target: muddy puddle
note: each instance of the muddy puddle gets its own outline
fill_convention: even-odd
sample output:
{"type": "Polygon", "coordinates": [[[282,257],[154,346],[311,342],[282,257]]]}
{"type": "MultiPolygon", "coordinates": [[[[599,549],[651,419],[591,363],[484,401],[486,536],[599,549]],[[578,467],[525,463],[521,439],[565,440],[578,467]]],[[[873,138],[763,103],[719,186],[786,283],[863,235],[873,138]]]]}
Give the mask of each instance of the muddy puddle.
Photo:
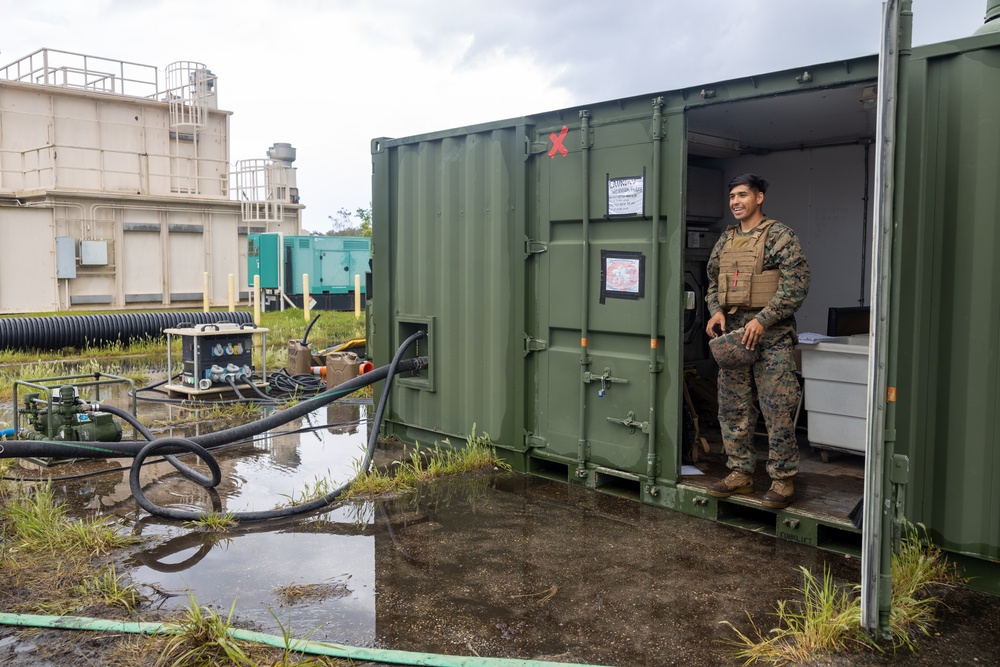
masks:
{"type": "MultiPolygon", "coordinates": [[[[186,607],[188,591],[200,602],[227,612],[232,604],[240,624],[278,635],[289,629],[294,636],[344,644],[449,654],[536,658],[607,665],[735,665],[727,644],[735,635],[721,623],[729,619],[746,629],[746,611],[762,619],[773,612],[776,600],[801,583],[800,565],[819,571],[827,563],[845,580],[858,580],[858,561],[532,476],[498,472],[436,482],[391,499],[345,505],[299,519],[247,524],[223,533],[211,533],[147,515],[131,499],[125,467],[107,473],[53,483],[78,515],[113,515],[149,541],[134,550],[127,562],[134,580],[149,585],[156,606],[165,610],[186,607]]],[[[143,470],[144,487],[152,501],[166,507],[255,511],[281,505],[323,476],[338,484],[352,478],[369,432],[367,404],[333,404],[271,433],[218,452],[223,478],[216,499],[179,476],[167,463],[151,465],[143,470]]],[[[90,461],[45,468],[45,474],[62,477],[127,465],[127,461],[90,461]]],[[[383,464],[403,452],[381,452],[383,464]]]]}

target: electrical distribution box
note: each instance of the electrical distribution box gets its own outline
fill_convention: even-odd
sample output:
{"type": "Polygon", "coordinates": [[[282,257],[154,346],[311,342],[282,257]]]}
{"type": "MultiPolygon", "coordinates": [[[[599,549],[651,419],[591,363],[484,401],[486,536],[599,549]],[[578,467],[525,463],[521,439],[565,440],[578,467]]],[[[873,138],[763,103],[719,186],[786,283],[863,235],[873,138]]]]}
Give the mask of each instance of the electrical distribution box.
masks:
{"type": "MultiPolygon", "coordinates": [[[[168,365],[173,369],[170,351],[170,339],[174,334],[182,337],[182,368],[179,377],[180,385],[168,385],[167,389],[189,394],[194,393],[229,388],[231,384],[252,382],[253,370],[253,334],[265,336],[268,330],[250,324],[218,323],[175,328],[163,330],[168,338],[168,365]]],[[[262,376],[266,374],[266,367],[262,359],[262,376]]]]}

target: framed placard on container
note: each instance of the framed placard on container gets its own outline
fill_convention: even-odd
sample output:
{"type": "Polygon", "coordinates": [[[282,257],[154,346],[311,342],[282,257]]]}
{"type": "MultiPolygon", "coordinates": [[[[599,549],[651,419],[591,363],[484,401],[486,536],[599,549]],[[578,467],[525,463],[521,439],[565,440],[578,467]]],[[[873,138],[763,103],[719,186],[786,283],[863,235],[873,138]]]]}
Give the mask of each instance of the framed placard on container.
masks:
{"type": "Polygon", "coordinates": [[[639,252],[601,250],[601,284],[600,303],[605,303],[606,298],[614,298],[636,300],[644,297],[645,256],[639,252]]]}

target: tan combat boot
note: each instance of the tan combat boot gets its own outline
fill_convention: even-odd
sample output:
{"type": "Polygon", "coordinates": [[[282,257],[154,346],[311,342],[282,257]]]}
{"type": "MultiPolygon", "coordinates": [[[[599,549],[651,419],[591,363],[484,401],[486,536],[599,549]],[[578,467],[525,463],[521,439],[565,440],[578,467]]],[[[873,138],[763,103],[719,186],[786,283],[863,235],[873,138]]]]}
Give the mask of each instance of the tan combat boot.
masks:
{"type": "Polygon", "coordinates": [[[762,505],[771,508],[784,508],[788,506],[793,498],[794,494],[794,484],[792,478],[773,480],[770,488],[765,494],[762,499],[762,505]]]}
{"type": "Polygon", "coordinates": [[[724,498],[737,494],[749,494],[753,492],[753,480],[751,474],[734,470],[725,478],[715,482],[707,487],[707,493],[713,497],[724,498]]]}

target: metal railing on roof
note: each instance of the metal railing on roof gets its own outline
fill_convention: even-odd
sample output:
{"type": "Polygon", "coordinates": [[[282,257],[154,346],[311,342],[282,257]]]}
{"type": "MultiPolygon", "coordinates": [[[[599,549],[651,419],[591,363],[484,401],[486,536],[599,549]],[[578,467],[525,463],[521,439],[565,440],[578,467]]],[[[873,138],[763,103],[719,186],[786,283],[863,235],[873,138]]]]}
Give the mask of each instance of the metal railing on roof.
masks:
{"type": "Polygon", "coordinates": [[[158,69],[154,66],[51,49],[43,48],[31,54],[0,68],[0,80],[6,80],[136,97],[155,99],[160,92],[158,69]]]}

